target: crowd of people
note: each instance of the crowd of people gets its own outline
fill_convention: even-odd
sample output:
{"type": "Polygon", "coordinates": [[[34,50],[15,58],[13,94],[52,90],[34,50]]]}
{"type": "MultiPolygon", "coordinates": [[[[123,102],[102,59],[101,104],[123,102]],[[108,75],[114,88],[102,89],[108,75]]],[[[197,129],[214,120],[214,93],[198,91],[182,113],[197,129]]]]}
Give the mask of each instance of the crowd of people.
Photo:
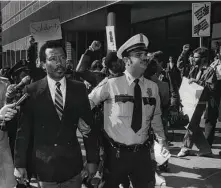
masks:
{"type": "Polygon", "coordinates": [[[39,188],[69,188],[73,187],[81,188],[83,178],[85,186],[99,186],[92,183],[102,160],[102,166],[100,182],[104,188],[116,188],[120,186],[127,188],[131,186],[135,188],[152,188],[156,185],[161,185],[166,182],[159,172],[168,168],[168,161],[160,165],[155,162],[151,155],[151,148],[155,140],[160,145],[162,156],[169,153],[169,146],[168,127],[186,127],[186,133],[183,140],[183,145],[177,156],[182,157],[189,155],[195,155],[209,157],[213,156],[211,148],[214,140],[216,123],[219,117],[219,108],[221,92],[221,46],[212,58],[207,48],[202,47],[192,50],[189,44],[183,46],[182,52],[177,60],[171,56],[167,56],[162,51],[148,52],[149,40],[144,34],[137,34],[129,39],[116,51],[109,51],[105,57],[97,60],[95,54],[100,52],[101,43],[94,40],[81,57],[75,71],[67,56],[63,41],[48,41],[43,44],[38,53],[33,36],[30,40],[27,59],[18,61],[12,68],[2,68],[0,74],[0,175],[0,187],[10,188],[22,185],[28,186],[31,179],[34,178],[39,188]],[[189,78],[189,84],[196,83],[204,88],[191,120],[182,112],[182,103],[179,93],[183,77],[189,78]],[[84,163],[76,132],[77,130],[81,132],[86,152],[86,163],[84,163]],[[205,135],[200,128],[201,118],[205,111],[205,135]],[[191,149],[194,143],[200,151],[194,153],[191,149]],[[21,98],[25,100],[18,104],[21,98]]]}

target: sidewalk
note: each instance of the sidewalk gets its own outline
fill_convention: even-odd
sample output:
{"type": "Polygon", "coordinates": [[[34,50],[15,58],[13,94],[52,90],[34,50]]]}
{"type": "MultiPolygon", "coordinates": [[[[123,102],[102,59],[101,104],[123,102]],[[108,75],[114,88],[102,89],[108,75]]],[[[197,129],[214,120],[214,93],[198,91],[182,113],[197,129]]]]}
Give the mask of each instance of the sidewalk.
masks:
{"type": "MultiPolygon", "coordinates": [[[[215,139],[212,150],[214,154],[215,158],[209,158],[193,156],[190,156],[182,158],[177,158],[176,156],[180,149],[185,130],[174,130],[174,137],[170,149],[172,156],[169,161],[169,172],[160,174],[165,177],[167,185],[166,188],[221,188],[221,158],[218,154],[221,149],[221,125],[220,121],[217,125],[215,139]]],[[[169,131],[172,139],[172,131],[169,131]]],[[[194,146],[193,150],[197,150],[194,146]]],[[[156,186],[156,188],[160,188],[160,186],[156,186]]]]}

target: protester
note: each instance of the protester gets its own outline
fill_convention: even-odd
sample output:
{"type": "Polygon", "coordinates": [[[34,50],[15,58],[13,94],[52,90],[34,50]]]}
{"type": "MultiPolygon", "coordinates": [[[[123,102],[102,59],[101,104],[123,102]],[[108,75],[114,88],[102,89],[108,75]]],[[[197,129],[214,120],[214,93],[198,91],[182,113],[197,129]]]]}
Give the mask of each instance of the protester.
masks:
{"type": "MultiPolygon", "coordinates": [[[[212,108],[211,104],[216,94],[210,91],[210,87],[206,83],[210,80],[206,80],[205,81],[204,76],[208,69],[206,67],[208,64],[208,49],[204,47],[199,47],[193,51],[193,56],[195,63],[197,71],[194,75],[195,76],[194,78],[190,78],[189,82],[190,84],[194,82],[195,82],[205,87],[199,99],[199,101],[196,107],[187,129],[185,136],[184,135],[183,145],[180,151],[177,155],[179,157],[183,157],[189,155],[195,155],[195,153],[191,153],[191,149],[194,143],[200,151],[196,154],[199,156],[203,156],[210,157],[212,156],[212,152],[211,148],[202,131],[199,125],[201,120],[201,117],[206,107],[206,103],[208,102],[208,106],[211,106],[211,107],[208,108],[209,117],[207,120],[210,122],[214,121],[213,117],[217,114],[213,109],[217,108],[215,103],[212,108]]],[[[218,114],[215,120],[215,122],[218,116],[218,114]]],[[[220,95],[219,92],[218,95],[220,95]]],[[[215,83],[210,83],[213,84],[215,83]]]]}
{"type": "Polygon", "coordinates": [[[8,140],[8,136],[6,127],[5,123],[13,118],[17,112],[17,111],[15,108],[14,110],[15,104],[7,104],[9,105],[0,106],[0,175],[0,187],[3,188],[11,188],[15,187],[17,183],[13,174],[14,167],[10,149],[8,140]]]}
{"type": "Polygon", "coordinates": [[[189,56],[191,53],[190,45],[189,44],[185,44],[183,47],[182,52],[178,58],[177,62],[177,66],[181,73],[181,77],[185,76],[186,77],[188,76],[190,64],[189,59],[188,61],[189,56]]]}
{"type": "Polygon", "coordinates": [[[81,150],[77,139],[76,132],[77,128],[84,130],[80,127],[83,123],[86,129],[82,133],[86,151],[87,165],[88,174],[90,179],[95,174],[99,158],[98,153],[97,138],[92,123],[92,116],[86,90],[84,84],[76,81],[71,81],[65,78],[66,64],[66,52],[60,41],[49,41],[42,45],[39,53],[40,61],[44,62],[43,65],[47,73],[47,77],[33,83],[26,87],[26,91],[31,97],[26,101],[20,122],[20,126],[17,133],[15,152],[15,171],[14,173],[17,178],[27,179],[27,154],[28,150],[32,149],[32,168],[37,177],[41,188],[63,187],[70,188],[74,187],[81,188],[81,173],[83,166],[81,150]]]}
{"type": "Polygon", "coordinates": [[[30,74],[34,81],[36,81],[38,76],[38,71],[36,65],[36,61],[38,57],[37,55],[38,53],[38,49],[36,41],[35,43],[35,38],[31,35],[29,38],[29,42],[28,46],[29,44],[27,51],[27,57],[28,67],[30,70],[30,74]]]}
{"type": "Polygon", "coordinates": [[[176,80],[176,82],[175,83],[177,88],[179,89],[182,81],[181,73],[180,73],[179,69],[178,69],[174,59],[172,56],[169,56],[169,63],[168,61],[166,70],[167,74],[169,74],[171,78],[171,80],[176,80]]]}
{"type": "Polygon", "coordinates": [[[148,140],[148,129],[151,122],[159,141],[163,148],[166,146],[165,137],[161,119],[160,102],[157,85],[153,82],[146,79],[142,76],[147,66],[147,58],[146,54],[148,43],[148,39],[142,33],[134,36],[124,43],[119,49],[117,53],[118,57],[124,61],[126,70],[122,76],[112,78],[102,81],[89,95],[90,102],[92,108],[102,102],[104,102],[104,131],[106,146],[104,149],[107,156],[105,166],[108,170],[108,172],[104,178],[105,181],[104,188],[117,188],[122,181],[129,176],[134,187],[145,188],[153,188],[155,185],[155,178],[150,155],[150,146],[148,140]],[[142,102],[142,97],[145,99],[151,99],[152,103],[142,102]],[[153,120],[151,121],[150,118],[153,114],[153,120]],[[134,101],[130,100],[134,97],[134,101]]]}
{"type": "Polygon", "coordinates": [[[167,82],[169,86],[170,98],[170,112],[173,122],[175,122],[176,121],[178,117],[178,113],[180,108],[180,104],[179,87],[180,82],[179,78],[178,80],[173,78],[173,75],[171,75],[171,71],[168,71],[166,70],[167,64],[165,61],[166,58],[164,53],[161,51],[156,51],[158,52],[154,52],[152,56],[157,62],[158,67],[157,70],[157,75],[156,75],[159,79],[161,81],[167,82]]]}
{"type": "MultiPolygon", "coordinates": [[[[89,92],[102,80],[104,79],[105,75],[104,73],[100,71],[96,71],[91,70],[91,66],[94,61],[95,54],[98,53],[101,47],[101,43],[98,41],[93,41],[89,47],[81,57],[76,69],[75,76],[76,77],[80,80],[84,82],[89,92]]],[[[99,67],[99,70],[100,70],[101,67],[99,67]]],[[[96,60],[95,62],[97,62],[96,60]]]]}

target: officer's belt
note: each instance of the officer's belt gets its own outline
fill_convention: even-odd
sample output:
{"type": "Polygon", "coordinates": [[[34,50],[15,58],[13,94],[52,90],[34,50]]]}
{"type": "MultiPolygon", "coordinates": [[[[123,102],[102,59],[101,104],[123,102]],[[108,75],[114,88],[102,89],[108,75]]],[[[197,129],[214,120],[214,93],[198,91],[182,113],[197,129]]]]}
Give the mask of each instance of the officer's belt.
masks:
{"type": "MultiPolygon", "coordinates": [[[[125,95],[115,95],[115,102],[124,102],[122,103],[128,102],[132,102],[132,103],[134,102],[134,98],[133,96],[125,95]]],[[[144,105],[148,104],[151,105],[156,105],[156,99],[152,97],[143,97],[142,96],[144,105]]]]}
{"type": "Polygon", "coordinates": [[[149,145],[148,139],[142,144],[138,144],[128,145],[120,143],[115,141],[111,138],[109,137],[105,131],[103,131],[104,135],[104,136],[113,148],[117,149],[118,150],[127,150],[133,152],[137,152],[144,148],[150,148],[150,143],[149,145]]]}

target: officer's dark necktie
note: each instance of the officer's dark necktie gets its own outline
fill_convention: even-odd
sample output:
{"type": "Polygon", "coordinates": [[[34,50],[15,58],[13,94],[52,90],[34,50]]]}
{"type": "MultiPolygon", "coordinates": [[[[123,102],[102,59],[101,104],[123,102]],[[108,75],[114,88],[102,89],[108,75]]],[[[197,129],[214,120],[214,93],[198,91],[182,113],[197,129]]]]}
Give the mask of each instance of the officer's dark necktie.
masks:
{"type": "Polygon", "coordinates": [[[61,120],[63,113],[63,99],[62,94],[60,88],[61,84],[60,82],[56,82],[55,98],[55,107],[59,117],[61,120]]]}
{"type": "Polygon", "coordinates": [[[135,79],[137,80],[134,80],[135,84],[134,91],[134,104],[132,120],[131,128],[136,132],[141,128],[142,124],[142,100],[141,89],[138,83],[139,83],[139,79],[135,79]]]}

